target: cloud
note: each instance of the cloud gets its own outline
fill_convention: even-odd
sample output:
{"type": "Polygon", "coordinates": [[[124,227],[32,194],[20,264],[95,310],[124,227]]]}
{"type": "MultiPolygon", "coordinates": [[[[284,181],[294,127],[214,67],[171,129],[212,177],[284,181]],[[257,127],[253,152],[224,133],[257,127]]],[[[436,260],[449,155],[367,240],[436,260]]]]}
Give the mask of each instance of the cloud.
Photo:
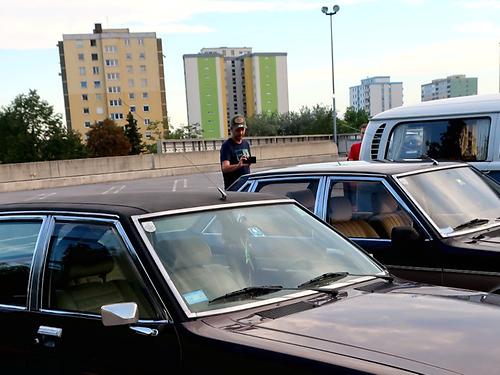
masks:
{"type": "Polygon", "coordinates": [[[472,1],[468,0],[470,1],[461,1],[457,2],[458,5],[469,9],[500,9],[500,0],[476,0],[472,1]]]}
{"type": "Polygon", "coordinates": [[[456,25],[451,29],[457,33],[472,34],[485,34],[490,36],[494,36],[498,38],[500,35],[500,25],[489,21],[478,21],[474,22],[470,22],[456,25]]]}
{"type": "Polygon", "coordinates": [[[8,9],[7,16],[2,19],[2,32],[0,36],[0,49],[18,49],[53,48],[63,34],[90,33],[94,23],[102,23],[104,28],[129,27],[132,32],[151,31],[159,33],[204,33],[214,31],[201,23],[195,24],[191,21],[194,16],[201,14],[221,14],[257,12],[296,11],[319,8],[321,3],[302,0],[286,1],[281,0],[269,1],[261,1],[241,0],[237,1],[221,0],[150,0],[141,5],[134,0],[109,0],[104,2],[100,0],[88,0],[84,3],[64,0],[40,0],[28,2],[11,2],[7,5],[6,0],[0,0],[3,10],[8,9]]]}

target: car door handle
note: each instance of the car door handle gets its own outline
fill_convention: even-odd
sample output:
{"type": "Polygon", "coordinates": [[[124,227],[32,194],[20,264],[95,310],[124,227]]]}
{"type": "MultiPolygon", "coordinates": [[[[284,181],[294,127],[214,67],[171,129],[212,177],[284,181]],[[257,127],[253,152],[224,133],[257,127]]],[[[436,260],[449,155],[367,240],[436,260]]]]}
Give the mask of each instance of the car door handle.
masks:
{"type": "Polygon", "coordinates": [[[40,326],[37,332],[39,335],[46,336],[50,336],[60,338],[62,335],[62,328],[53,327],[47,326],[40,326]]]}
{"type": "Polygon", "coordinates": [[[141,335],[150,336],[156,336],[158,335],[158,331],[159,330],[146,327],[131,326],[130,329],[137,333],[141,335]]]}

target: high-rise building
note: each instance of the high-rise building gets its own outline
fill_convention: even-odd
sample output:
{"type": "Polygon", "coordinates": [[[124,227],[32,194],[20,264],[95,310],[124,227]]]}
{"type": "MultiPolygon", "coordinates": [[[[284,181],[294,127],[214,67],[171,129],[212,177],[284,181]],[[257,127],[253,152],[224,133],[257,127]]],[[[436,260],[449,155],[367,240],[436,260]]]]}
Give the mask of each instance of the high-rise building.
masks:
{"type": "Polygon", "coordinates": [[[93,123],[109,118],[113,119],[118,125],[125,125],[128,112],[133,114],[146,141],[151,135],[146,126],[154,121],[167,121],[167,116],[162,45],[161,39],[157,38],[155,32],[132,33],[127,29],[103,29],[101,24],[96,24],[92,34],[63,34],[63,40],[58,42],[65,106],[65,111],[68,128],[80,132],[83,136],[93,123]]]}
{"type": "Polygon", "coordinates": [[[184,62],[188,119],[189,124],[201,126],[204,138],[219,138],[228,136],[229,119],[237,113],[243,114],[248,117],[258,113],[288,113],[288,89],[286,53],[252,53],[252,49],[247,47],[237,48],[219,47],[221,48],[203,48],[199,54],[189,54],[183,56],[184,62]]]}
{"type": "Polygon", "coordinates": [[[350,106],[359,109],[364,109],[371,116],[372,116],[389,109],[403,105],[403,91],[402,82],[390,82],[390,76],[377,76],[361,80],[361,85],[350,87],[350,106]]]}
{"type": "Polygon", "coordinates": [[[443,79],[435,79],[430,83],[421,85],[421,101],[427,101],[439,99],[464,96],[475,95],[477,94],[477,78],[468,78],[464,75],[453,75],[443,79]]]}

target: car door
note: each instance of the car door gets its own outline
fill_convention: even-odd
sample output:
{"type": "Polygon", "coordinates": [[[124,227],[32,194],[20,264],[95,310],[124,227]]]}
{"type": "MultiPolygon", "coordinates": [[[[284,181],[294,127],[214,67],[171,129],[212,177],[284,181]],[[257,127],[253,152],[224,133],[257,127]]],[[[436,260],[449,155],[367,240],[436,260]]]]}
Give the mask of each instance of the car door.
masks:
{"type": "Polygon", "coordinates": [[[440,252],[435,249],[433,241],[426,241],[429,237],[425,230],[393,188],[383,178],[365,177],[329,177],[320,215],[336,229],[371,254],[397,276],[407,279],[437,284],[442,284],[442,265],[440,252]],[[415,229],[420,236],[420,240],[414,242],[396,246],[392,239],[393,228],[411,227],[415,229]]]}
{"type": "Polygon", "coordinates": [[[164,371],[163,365],[168,364],[169,370],[176,369],[180,362],[180,351],[176,332],[159,299],[119,221],[113,220],[61,216],[54,218],[39,286],[38,312],[34,320],[36,324],[33,338],[38,344],[33,370],[50,369],[52,373],[154,373],[164,371]],[[100,306],[135,301],[139,311],[139,322],[130,325],[104,326],[100,316],[100,306]]]}
{"type": "Polygon", "coordinates": [[[26,373],[28,369],[28,364],[32,358],[34,343],[32,333],[35,327],[33,320],[33,313],[29,309],[29,280],[33,269],[32,265],[36,248],[43,223],[43,216],[25,216],[8,216],[0,217],[0,360],[2,373],[26,373]]]}

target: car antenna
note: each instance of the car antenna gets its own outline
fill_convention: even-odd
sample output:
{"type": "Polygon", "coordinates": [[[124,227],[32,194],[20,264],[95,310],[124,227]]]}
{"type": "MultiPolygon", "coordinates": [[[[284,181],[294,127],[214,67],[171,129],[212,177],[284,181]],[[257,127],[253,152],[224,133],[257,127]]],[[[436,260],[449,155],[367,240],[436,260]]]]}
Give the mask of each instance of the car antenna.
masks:
{"type": "Polygon", "coordinates": [[[209,176],[196,165],[186,156],[186,152],[179,152],[181,153],[185,160],[186,159],[190,165],[194,167],[197,171],[210,181],[211,185],[212,185],[217,188],[221,195],[220,199],[223,201],[227,201],[227,195],[223,189],[218,186],[217,185],[209,176]]]}

